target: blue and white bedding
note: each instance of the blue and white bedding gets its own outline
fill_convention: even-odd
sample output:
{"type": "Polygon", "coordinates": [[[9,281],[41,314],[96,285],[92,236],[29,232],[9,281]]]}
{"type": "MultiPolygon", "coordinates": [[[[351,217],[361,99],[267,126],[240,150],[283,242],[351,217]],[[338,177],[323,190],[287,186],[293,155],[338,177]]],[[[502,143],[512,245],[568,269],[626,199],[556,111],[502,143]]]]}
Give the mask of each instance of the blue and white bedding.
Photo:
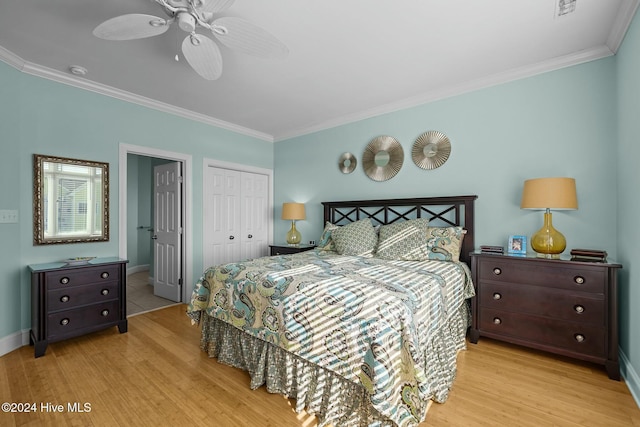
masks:
{"type": "MultiPolygon", "coordinates": [[[[330,372],[365,390],[367,404],[387,423],[402,426],[416,425],[424,419],[430,401],[443,402],[447,397],[455,375],[456,353],[464,348],[468,317],[467,299],[474,295],[469,270],[464,263],[428,260],[420,261],[385,260],[373,257],[347,256],[328,251],[309,251],[298,254],[270,257],[218,266],[208,269],[196,285],[187,312],[194,322],[211,318],[227,323],[257,339],[271,344],[319,368],[330,372]]],[[[211,337],[206,336],[209,328],[203,328],[203,348],[211,337]]]]}

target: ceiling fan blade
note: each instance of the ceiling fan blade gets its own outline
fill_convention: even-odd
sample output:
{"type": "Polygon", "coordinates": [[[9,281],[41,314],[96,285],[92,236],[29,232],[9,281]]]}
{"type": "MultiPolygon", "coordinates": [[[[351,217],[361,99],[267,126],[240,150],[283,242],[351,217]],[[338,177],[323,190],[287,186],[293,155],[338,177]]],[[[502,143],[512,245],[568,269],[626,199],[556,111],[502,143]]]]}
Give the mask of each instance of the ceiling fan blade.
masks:
{"type": "Polygon", "coordinates": [[[205,79],[210,80],[216,80],[222,75],[222,58],[219,47],[212,39],[200,34],[192,33],[183,40],[182,47],[183,54],[187,61],[196,72],[205,79]]]}
{"type": "Polygon", "coordinates": [[[220,13],[226,10],[233,5],[235,0],[200,0],[205,3],[203,6],[198,8],[201,12],[220,13]]]}
{"type": "Polygon", "coordinates": [[[289,52],[287,46],[270,33],[246,20],[235,17],[223,17],[214,21],[212,25],[212,31],[217,38],[229,48],[251,55],[266,58],[276,58],[281,59],[286,57],[289,52]]]}
{"type": "Polygon", "coordinates": [[[168,30],[170,22],[162,18],[150,15],[142,14],[127,14],[110,19],[97,26],[92,32],[96,37],[107,40],[131,40],[155,36],[163,33],[168,30]]]}

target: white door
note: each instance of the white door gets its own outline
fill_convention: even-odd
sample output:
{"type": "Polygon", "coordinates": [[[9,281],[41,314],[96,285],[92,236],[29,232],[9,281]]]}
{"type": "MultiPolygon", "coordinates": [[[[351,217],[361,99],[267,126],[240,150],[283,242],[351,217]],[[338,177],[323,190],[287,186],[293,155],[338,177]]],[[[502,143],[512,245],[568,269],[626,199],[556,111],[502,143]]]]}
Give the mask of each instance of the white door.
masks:
{"type": "Polygon", "coordinates": [[[207,267],[268,255],[268,226],[269,214],[268,209],[269,179],[267,175],[210,166],[206,168],[204,179],[204,246],[204,266],[207,267]]]}
{"type": "Polygon", "coordinates": [[[268,178],[266,175],[243,172],[241,174],[242,201],[241,205],[242,219],[241,225],[242,249],[241,259],[248,259],[257,258],[267,255],[268,239],[268,230],[266,218],[269,218],[267,194],[268,196],[268,178]]]}
{"type": "Polygon", "coordinates": [[[182,282],[181,259],[182,224],[181,211],[181,192],[182,182],[180,162],[173,162],[154,167],[154,229],[155,233],[153,237],[154,241],[154,294],[161,297],[177,302],[181,301],[181,286],[182,282]]]}
{"type": "Polygon", "coordinates": [[[205,176],[204,224],[207,224],[204,228],[205,249],[204,258],[205,267],[241,260],[240,195],[241,187],[239,171],[213,167],[208,167],[205,176]]]}

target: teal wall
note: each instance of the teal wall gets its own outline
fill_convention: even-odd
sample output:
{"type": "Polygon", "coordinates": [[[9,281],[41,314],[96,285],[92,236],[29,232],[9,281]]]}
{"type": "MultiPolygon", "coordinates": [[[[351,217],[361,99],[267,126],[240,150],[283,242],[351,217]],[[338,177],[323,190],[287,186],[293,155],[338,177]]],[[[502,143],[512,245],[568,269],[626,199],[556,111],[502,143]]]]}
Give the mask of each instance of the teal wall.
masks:
{"type": "Polygon", "coordinates": [[[273,144],[268,142],[154,110],[23,73],[0,61],[0,127],[1,131],[0,180],[0,209],[19,209],[19,224],[0,224],[0,340],[30,328],[30,280],[26,265],[77,256],[118,256],[119,162],[119,143],[148,147],[191,155],[193,168],[193,218],[193,239],[190,250],[193,255],[194,278],[202,272],[202,163],[204,157],[269,169],[273,169],[273,144]],[[32,157],[34,153],[103,161],[110,163],[110,241],[101,243],[42,246],[32,246],[32,157]]]}
{"type": "MultiPolygon", "coordinates": [[[[611,207],[616,205],[616,169],[617,157],[615,149],[616,121],[615,57],[604,59],[512,82],[277,143],[275,147],[275,207],[288,200],[306,202],[308,219],[297,223],[305,241],[318,238],[322,230],[321,201],[397,197],[406,197],[478,194],[476,228],[477,244],[506,245],[509,234],[531,235],[542,226],[543,212],[519,209],[524,179],[551,176],[570,176],[577,180],[579,210],[553,212],[554,225],[566,235],[568,247],[596,247],[604,249],[616,259],[616,219],[611,207]],[[404,166],[390,181],[376,182],[365,176],[361,163],[352,174],[344,175],[337,168],[338,157],[344,152],[351,152],[359,159],[369,141],[380,135],[389,135],[398,139],[405,152],[404,166]],[[439,168],[429,171],[418,168],[411,159],[412,144],[419,135],[428,130],[439,130],[451,139],[452,151],[447,162],[439,168]]],[[[274,240],[286,233],[286,221],[275,221],[274,240]]]]}
{"type": "MultiPolygon", "coordinates": [[[[634,369],[630,372],[623,372],[627,378],[637,401],[640,401],[640,325],[640,312],[637,307],[640,302],[640,262],[635,259],[635,251],[639,249],[640,235],[637,214],[640,210],[640,170],[638,163],[640,156],[639,136],[640,132],[640,61],[640,19],[637,15],[618,54],[617,62],[618,100],[617,111],[618,121],[617,166],[618,186],[617,209],[618,225],[617,234],[618,258],[624,266],[621,276],[619,299],[621,331],[620,336],[620,344],[626,358],[634,369]]],[[[603,143],[603,149],[607,149],[609,144],[603,143]]]]}

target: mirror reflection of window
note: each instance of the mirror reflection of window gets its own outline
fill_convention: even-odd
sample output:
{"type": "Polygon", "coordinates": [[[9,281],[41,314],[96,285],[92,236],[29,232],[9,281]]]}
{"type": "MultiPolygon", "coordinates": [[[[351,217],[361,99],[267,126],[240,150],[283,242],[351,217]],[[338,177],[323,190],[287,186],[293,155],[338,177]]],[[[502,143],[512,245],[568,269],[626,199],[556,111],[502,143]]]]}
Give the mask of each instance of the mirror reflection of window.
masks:
{"type": "Polygon", "coordinates": [[[34,199],[36,204],[34,214],[34,244],[53,243],[67,243],[85,241],[101,241],[108,240],[108,225],[105,224],[108,206],[104,206],[108,197],[108,164],[38,155],[33,155],[36,163],[35,178],[40,185],[34,185],[34,199]]]}

